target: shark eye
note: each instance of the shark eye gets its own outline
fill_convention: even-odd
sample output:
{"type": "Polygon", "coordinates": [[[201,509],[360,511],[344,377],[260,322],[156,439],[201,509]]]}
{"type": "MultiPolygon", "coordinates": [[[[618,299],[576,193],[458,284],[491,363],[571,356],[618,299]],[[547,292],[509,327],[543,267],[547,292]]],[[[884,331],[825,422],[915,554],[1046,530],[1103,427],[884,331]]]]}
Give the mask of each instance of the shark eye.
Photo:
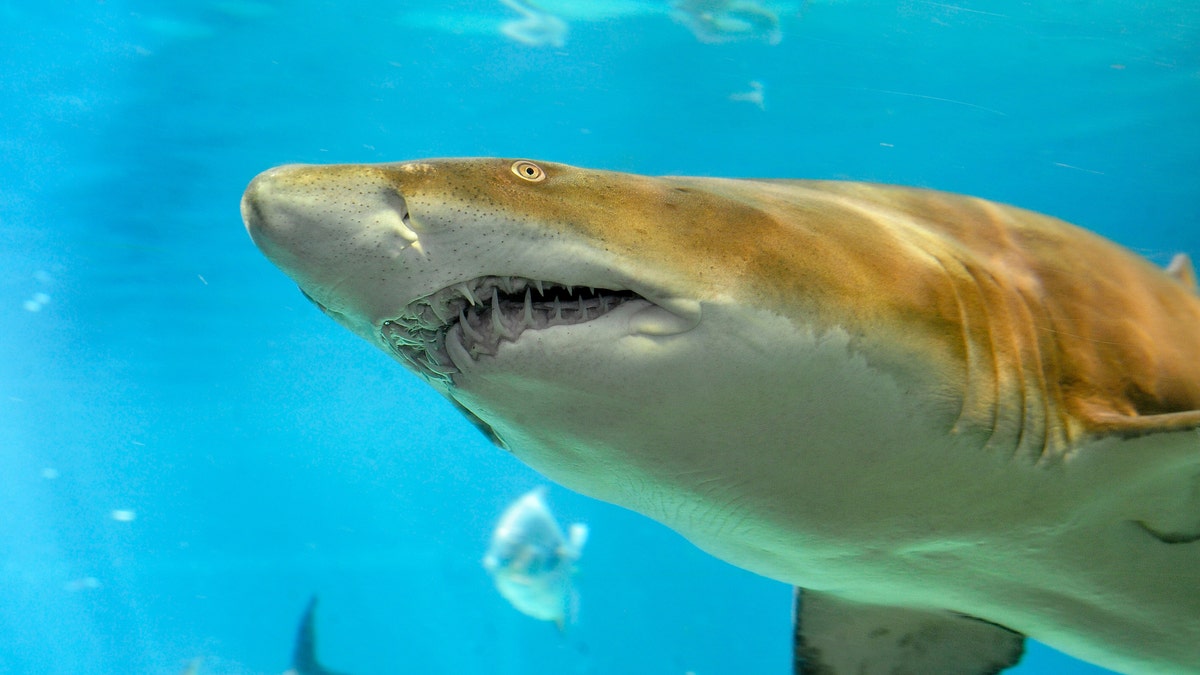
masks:
{"type": "Polygon", "coordinates": [[[525,160],[519,160],[512,164],[511,169],[514,174],[522,178],[531,182],[539,182],[545,179],[546,175],[543,169],[535,163],[525,160]]]}

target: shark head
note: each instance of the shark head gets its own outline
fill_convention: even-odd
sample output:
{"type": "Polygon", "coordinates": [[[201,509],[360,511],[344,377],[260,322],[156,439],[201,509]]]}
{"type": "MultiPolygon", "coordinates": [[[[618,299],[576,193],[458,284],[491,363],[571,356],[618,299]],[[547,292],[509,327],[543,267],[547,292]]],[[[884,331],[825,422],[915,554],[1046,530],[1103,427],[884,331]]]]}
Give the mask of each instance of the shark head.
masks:
{"type": "Polygon", "coordinates": [[[564,338],[564,358],[579,350],[598,349],[617,337],[673,335],[689,331],[700,319],[696,299],[712,291],[694,286],[679,289],[669,274],[648,274],[628,252],[638,247],[629,230],[603,227],[614,218],[632,224],[652,218],[635,206],[660,189],[648,180],[642,187],[644,198],[617,194],[601,173],[530,161],[462,160],[367,166],[285,166],[263,173],[252,182],[243,200],[243,214],[251,236],[270,259],[292,276],[311,300],[337,321],[395,356],[436,387],[461,389],[470,382],[476,365],[516,345],[535,341],[525,331],[564,338]],[[578,211],[581,203],[591,206],[589,214],[578,211]]]}

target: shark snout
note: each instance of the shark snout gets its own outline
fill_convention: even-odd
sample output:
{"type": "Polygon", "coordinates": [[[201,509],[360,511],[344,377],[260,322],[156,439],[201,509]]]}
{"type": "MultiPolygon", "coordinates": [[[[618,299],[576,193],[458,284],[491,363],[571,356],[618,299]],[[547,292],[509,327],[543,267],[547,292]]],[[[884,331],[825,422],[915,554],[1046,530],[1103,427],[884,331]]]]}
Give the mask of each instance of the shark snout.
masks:
{"type": "Polygon", "coordinates": [[[273,195],[278,194],[281,181],[279,176],[295,170],[296,165],[288,165],[270,169],[259,174],[250,183],[244,192],[241,201],[241,213],[243,221],[252,238],[257,242],[259,237],[268,226],[269,221],[266,208],[271,205],[273,195]]]}
{"type": "Polygon", "coordinates": [[[255,244],[276,264],[283,262],[276,257],[287,253],[317,222],[316,213],[306,213],[304,206],[306,189],[302,180],[307,167],[303,165],[287,165],[270,169],[255,177],[244,192],[241,202],[241,215],[248,232],[255,244]]]}
{"type": "Polygon", "coordinates": [[[294,280],[308,297],[324,309],[345,316],[347,320],[365,325],[395,311],[395,298],[389,297],[378,288],[378,279],[403,267],[415,257],[412,249],[420,247],[416,234],[411,228],[407,203],[393,177],[381,167],[340,165],[328,166],[294,164],[277,167],[259,174],[248,184],[241,201],[241,214],[250,237],[267,258],[294,280]]]}
{"type": "Polygon", "coordinates": [[[347,240],[355,237],[367,228],[380,223],[381,219],[406,217],[407,209],[404,200],[383,175],[364,167],[321,166],[295,164],[272,168],[255,177],[244,192],[241,205],[243,220],[252,239],[274,261],[278,263],[273,254],[288,253],[303,257],[322,257],[343,248],[347,240]]]}
{"type": "Polygon", "coordinates": [[[413,246],[418,237],[411,227],[407,203],[387,171],[367,166],[325,166],[294,164],[274,168],[257,175],[246,189],[241,202],[241,213],[248,232],[258,247],[275,263],[291,274],[299,268],[334,270],[359,263],[365,251],[399,251],[413,246]]]}

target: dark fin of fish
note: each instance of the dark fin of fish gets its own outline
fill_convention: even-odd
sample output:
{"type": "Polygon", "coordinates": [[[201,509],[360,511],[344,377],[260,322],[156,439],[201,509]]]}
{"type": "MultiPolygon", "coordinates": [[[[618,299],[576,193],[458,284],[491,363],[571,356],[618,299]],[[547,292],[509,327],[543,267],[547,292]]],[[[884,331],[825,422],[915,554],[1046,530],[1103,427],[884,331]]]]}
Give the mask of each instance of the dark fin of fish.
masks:
{"type": "Polygon", "coordinates": [[[1169,275],[1195,292],[1199,291],[1195,269],[1189,256],[1185,253],[1178,253],[1172,259],[1165,270],[1169,275]]]}
{"type": "Polygon", "coordinates": [[[298,628],[293,653],[292,668],[288,675],[341,675],[336,672],[328,669],[321,665],[317,659],[316,648],[315,612],[317,598],[314,594],[310,599],[303,614],[298,628]]]}
{"type": "Polygon", "coordinates": [[[1017,664],[1024,652],[1024,636],[995,624],[947,611],[932,611],[862,604],[843,600],[830,595],[797,588],[794,621],[794,674],[799,675],[889,675],[895,673],[936,673],[940,675],[993,675],[1017,664]]]}

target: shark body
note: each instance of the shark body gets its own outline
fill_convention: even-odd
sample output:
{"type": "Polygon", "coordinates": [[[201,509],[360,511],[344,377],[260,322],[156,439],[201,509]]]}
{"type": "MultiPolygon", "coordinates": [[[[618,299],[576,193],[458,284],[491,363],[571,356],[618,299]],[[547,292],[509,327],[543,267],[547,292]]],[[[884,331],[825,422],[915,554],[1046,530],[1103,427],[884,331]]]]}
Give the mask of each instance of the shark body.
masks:
{"type": "Polygon", "coordinates": [[[253,241],[327,314],[400,361],[449,398],[492,439],[550,478],[578,491],[655,517],[719,558],[797,587],[796,672],[997,672],[1020,659],[1023,634],[1089,661],[1123,672],[1200,672],[1200,302],[1185,258],[1169,274],[1097,235],[1053,218],[979,199],[917,189],[855,183],[636,176],[525,160],[460,159],[377,165],[287,166],[264,172],[245,191],[242,212],[253,241]]]}

